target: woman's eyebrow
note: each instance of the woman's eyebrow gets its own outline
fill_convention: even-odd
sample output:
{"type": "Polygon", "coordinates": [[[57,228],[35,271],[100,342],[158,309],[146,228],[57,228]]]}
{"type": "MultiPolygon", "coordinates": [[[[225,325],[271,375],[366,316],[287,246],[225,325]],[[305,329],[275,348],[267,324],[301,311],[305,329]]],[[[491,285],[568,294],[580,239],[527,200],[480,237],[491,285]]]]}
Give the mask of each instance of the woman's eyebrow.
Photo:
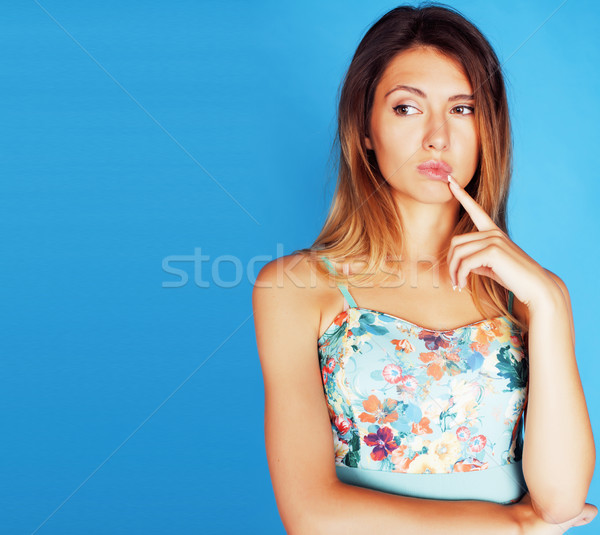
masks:
{"type": "MultiPolygon", "coordinates": [[[[400,84],[395,86],[389,91],[385,94],[384,99],[393,92],[399,90],[405,90],[414,94],[422,98],[427,98],[427,95],[421,90],[415,87],[400,84]]],[[[451,102],[461,100],[474,100],[474,94],[458,94],[448,98],[448,101],[451,102]]]]}

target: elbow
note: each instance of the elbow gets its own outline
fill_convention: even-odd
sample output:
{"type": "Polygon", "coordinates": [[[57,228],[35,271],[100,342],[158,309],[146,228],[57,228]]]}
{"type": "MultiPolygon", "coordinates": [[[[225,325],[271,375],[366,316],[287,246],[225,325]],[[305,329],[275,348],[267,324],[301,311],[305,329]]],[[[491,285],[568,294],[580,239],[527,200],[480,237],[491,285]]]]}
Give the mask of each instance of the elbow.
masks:
{"type": "Polygon", "coordinates": [[[593,472],[593,466],[590,466],[587,474],[575,480],[562,480],[556,477],[551,480],[537,481],[528,485],[532,507],[538,517],[548,523],[557,524],[564,523],[578,516],[585,508],[587,496],[593,472]]]}
{"type": "Polygon", "coordinates": [[[585,502],[581,503],[567,500],[563,497],[554,503],[546,505],[532,500],[533,507],[536,513],[545,523],[558,524],[564,523],[574,518],[579,515],[585,506],[585,502]]]}
{"type": "Polygon", "coordinates": [[[585,481],[574,487],[563,485],[550,494],[545,495],[543,499],[539,500],[532,498],[533,505],[536,512],[545,522],[557,524],[563,523],[575,518],[585,509],[587,495],[593,472],[592,466],[588,475],[586,476],[585,481]]]}

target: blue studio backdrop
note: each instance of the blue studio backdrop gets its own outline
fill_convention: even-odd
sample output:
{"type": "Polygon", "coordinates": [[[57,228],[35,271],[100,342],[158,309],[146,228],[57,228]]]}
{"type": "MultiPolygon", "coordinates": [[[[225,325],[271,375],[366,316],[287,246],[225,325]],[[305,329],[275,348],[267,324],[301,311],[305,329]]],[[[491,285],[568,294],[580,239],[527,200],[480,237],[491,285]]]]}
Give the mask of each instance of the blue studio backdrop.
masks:
{"type": "MultiPolygon", "coordinates": [[[[0,3],[1,110],[2,116],[0,211],[2,219],[0,401],[1,534],[62,534],[283,533],[268,472],[263,431],[263,388],[252,317],[251,293],[256,274],[268,261],[311,244],[324,221],[335,181],[329,154],[335,131],[336,94],[354,51],[367,28],[397,3],[384,1],[226,2],[166,2],[33,0],[0,3]]],[[[600,371],[594,342],[598,323],[598,172],[592,162],[599,139],[600,112],[597,103],[600,7],[593,0],[535,1],[448,2],[475,23],[494,45],[506,75],[515,143],[515,169],[509,205],[509,228],[512,239],[538,262],[559,275],[570,289],[575,321],[578,363],[593,424],[598,427],[598,395],[592,387],[600,371]]],[[[593,482],[587,501],[600,503],[597,480],[593,482]]],[[[596,533],[596,521],[576,533],[596,533]]]]}

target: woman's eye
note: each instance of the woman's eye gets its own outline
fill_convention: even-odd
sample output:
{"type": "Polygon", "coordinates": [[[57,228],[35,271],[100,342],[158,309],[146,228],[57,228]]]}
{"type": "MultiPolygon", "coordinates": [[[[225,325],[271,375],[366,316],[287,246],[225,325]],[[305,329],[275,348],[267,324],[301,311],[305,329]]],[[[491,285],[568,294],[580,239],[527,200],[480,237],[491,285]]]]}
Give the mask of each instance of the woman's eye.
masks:
{"type": "Polygon", "coordinates": [[[456,110],[469,110],[469,113],[459,112],[460,115],[468,115],[474,113],[474,107],[468,106],[457,106],[453,109],[456,110]]]}
{"type": "MultiPolygon", "coordinates": [[[[417,110],[416,106],[402,104],[397,106],[393,107],[394,112],[398,115],[403,116],[413,115],[415,113],[409,113],[404,110],[411,108],[417,110]]],[[[470,106],[457,106],[453,108],[453,110],[459,110],[455,114],[464,115],[474,114],[474,107],[470,106]]]]}
{"type": "Polygon", "coordinates": [[[393,108],[396,114],[403,116],[409,115],[413,115],[412,114],[404,113],[403,111],[399,111],[405,108],[412,108],[416,110],[417,108],[413,106],[409,105],[405,105],[401,104],[393,108]]]}

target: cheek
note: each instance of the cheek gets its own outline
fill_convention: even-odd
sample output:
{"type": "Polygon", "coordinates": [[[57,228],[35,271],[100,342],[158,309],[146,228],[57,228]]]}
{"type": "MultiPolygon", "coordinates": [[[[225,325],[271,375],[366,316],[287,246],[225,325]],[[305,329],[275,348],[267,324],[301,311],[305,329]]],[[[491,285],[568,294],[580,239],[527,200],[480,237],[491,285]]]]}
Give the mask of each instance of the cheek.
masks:
{"type": "Polygon", "coordinates": [[[480,150],[480,138],[478,130],[476,123],[471,130],[471,136],[473,149],[476,154],[478,154],[480,150]]]}
{"type": "Polygon", "coordinates": [[[480,146],[480,142],[477,133],[476,129],[470,128],[462,133],[461,138],[461,151],[466,159],[468,161],[477,162],[479,158],[480,146]]]}
{"type": "Polygon", "coordinates": [[[397,139],[390,137],[379,139],[379,144],[375,153],[379,169],[383,176],[396,180],[408,170],[409,166],[405,165],[410,159],[414,152],[404,138],[401,143],[397,139]]]}
{"type": "Polygon", "coordinates": [[[408,126],[404,128],[392,121],[382,121],[376,126],[375,135],[375,145],[376,153],[380,162],[386,160],[390,161],[405,158],[414,152],[415,148],[416,134],[416,130],[408,126]]]}

